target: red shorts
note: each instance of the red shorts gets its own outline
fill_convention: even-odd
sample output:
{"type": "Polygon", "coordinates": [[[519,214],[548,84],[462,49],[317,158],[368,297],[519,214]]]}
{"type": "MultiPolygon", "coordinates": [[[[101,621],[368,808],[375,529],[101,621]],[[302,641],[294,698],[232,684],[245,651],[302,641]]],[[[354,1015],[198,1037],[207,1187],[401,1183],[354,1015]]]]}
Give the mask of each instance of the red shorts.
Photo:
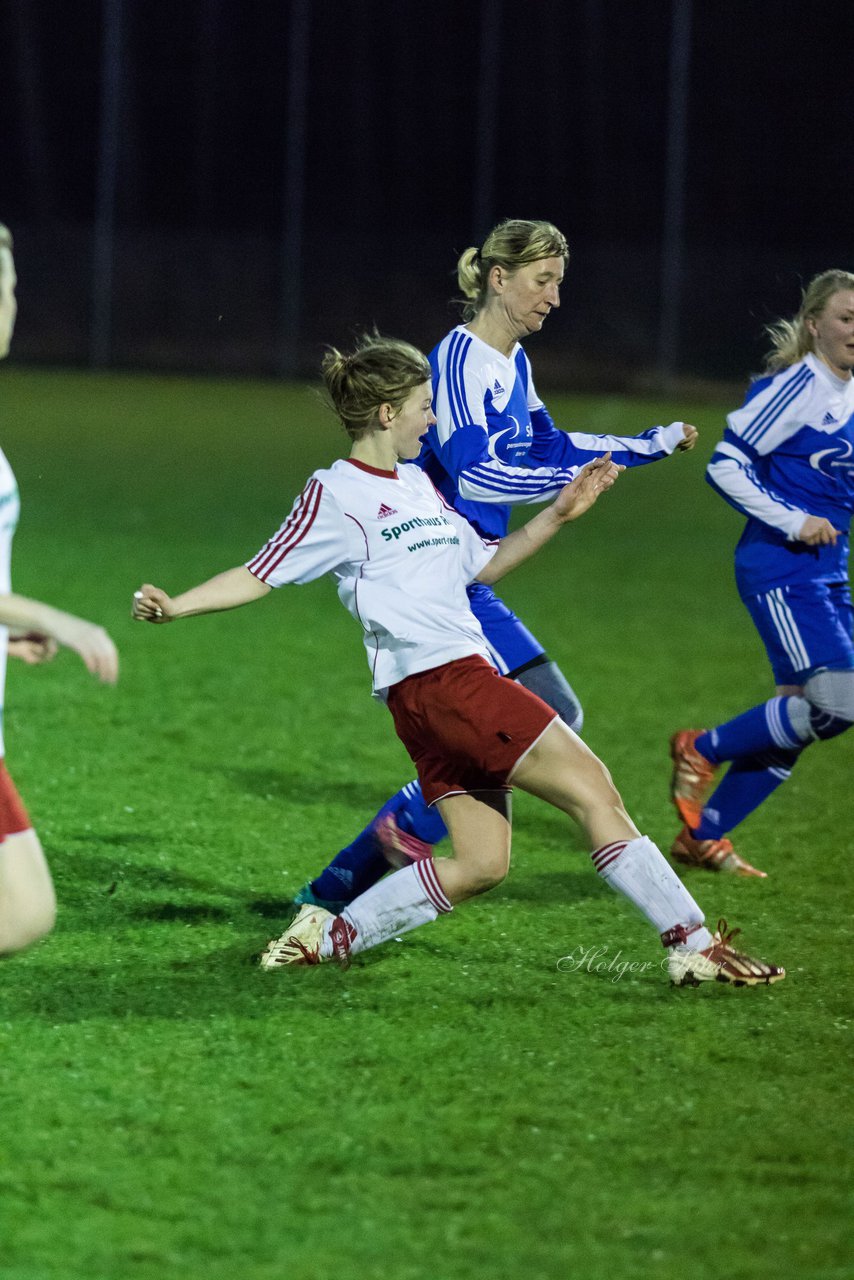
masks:
{"type": "Polygon", "coordinates": [[[470,656],[406,678],[389,689],[387,700],[398,735],[415,763],[425,801],[430,804],[447,795],[482,790],[507,789],[507,780],[516,765],[558,714],[543,701],[518,683],[499,675],[482,656],[470,656]]]}
{"type": "Polygon", "coordinates": [[[0,759],[0,842],[8,836],[30,829],[32,825],[26,810],[2,759],[0,759]]]}

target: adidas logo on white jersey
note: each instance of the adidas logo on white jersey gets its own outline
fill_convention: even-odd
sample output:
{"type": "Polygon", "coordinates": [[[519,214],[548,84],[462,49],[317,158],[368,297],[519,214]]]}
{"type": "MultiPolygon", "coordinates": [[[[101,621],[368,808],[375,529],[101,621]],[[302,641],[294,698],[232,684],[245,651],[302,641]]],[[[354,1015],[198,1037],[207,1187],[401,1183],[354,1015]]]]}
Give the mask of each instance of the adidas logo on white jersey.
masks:
{"type": "Polygon", "coordinates": [[[495,379],[493,387],[493,395],[504,395],[504,389],[500,383],[498,379],[495,379]]]}
{"type": "Polygon", "coordinates": [[[832,413],[828,411],[824,416],[822,420],[822,425],[829,425],[837,422],[837,420],[832,413]]]}
{"type": "Polygon", "coordinates": [[[379,508],[377,514],[377,519],[384,519],[397,514],[397,510],[388,506],[384,503],[382,503],[379,508]]]}

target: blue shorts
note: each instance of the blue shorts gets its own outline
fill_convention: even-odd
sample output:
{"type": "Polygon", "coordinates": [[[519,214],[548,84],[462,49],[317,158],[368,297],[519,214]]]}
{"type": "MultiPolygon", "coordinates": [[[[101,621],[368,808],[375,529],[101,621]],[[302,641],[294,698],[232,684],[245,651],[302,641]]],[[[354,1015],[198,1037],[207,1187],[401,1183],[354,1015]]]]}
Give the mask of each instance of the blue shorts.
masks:
{"type": "Polygon", "coordinates": [[[496,669],[503,675],[514,672],[544,656],[544,648],[517,617],[489,586],[474,582],[467,589],[471,608],[482,628],[496,669]]]}
{"type": "Polygon", "coordinates": [[[763,641],[778,685],[801,685],[819,669],[854,669],[854,609],[848,583],[815,582],[794,584],[777,588],[765,593],[744,598],[744,602],[763,641]]]}

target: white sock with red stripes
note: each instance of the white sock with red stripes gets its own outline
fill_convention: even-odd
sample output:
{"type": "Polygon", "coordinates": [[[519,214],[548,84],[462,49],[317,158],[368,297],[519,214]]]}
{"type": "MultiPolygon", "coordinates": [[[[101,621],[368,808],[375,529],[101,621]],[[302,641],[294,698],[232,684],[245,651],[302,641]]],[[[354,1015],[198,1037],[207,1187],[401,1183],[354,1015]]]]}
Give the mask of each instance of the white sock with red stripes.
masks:
{"type": "Polygon", "coordinates": [[[648,837],[642,836],[629,841],[613,842],[593,851],[591,856],[596,871],[612,888],[628,897],[657,929],[665,946],[681,944],[693,950],[701,950],[711,945],[713,937],[703,925],[705,915],[654,843],[648,837]]]}
{"type": "Polygon", "coordinates": [[[450,912],[453,906],[445,895],[439,882],[432,857],[427,857],[384,878],[349,904],[330,926],[321,946],[320,954],[324,957],[335,955],[339,958],[371,948],[393,937],[435,920],[438,915],[450,912]]]}

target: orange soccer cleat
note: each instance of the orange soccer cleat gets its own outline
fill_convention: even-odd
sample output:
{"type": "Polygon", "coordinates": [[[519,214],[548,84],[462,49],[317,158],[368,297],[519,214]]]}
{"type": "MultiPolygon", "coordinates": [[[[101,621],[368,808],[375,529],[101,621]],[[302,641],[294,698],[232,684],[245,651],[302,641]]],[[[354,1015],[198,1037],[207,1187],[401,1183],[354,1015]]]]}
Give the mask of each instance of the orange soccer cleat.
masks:
{"type": "Polygon", "coordinates": [[[670,850],[673,859],[683,865],[713,871],[722,871],[744,877],[767,878],[767,873],[755,868],[735,852],[732,843],[727,838],[699,840],[694,836],[686,825],[679,833],[670,850]]]}
{"type": "Polygon", "coordinates": [[[670,739],[670,752],[673,763],[673,771],[671,781],[671,798],[684,823],[691,828],[696,828],[700,822],[705,802],[711,792],[718,767],[710,762],[695,749],[696,740],[705,730],[686,730],[677,731],[670,739]]]}

